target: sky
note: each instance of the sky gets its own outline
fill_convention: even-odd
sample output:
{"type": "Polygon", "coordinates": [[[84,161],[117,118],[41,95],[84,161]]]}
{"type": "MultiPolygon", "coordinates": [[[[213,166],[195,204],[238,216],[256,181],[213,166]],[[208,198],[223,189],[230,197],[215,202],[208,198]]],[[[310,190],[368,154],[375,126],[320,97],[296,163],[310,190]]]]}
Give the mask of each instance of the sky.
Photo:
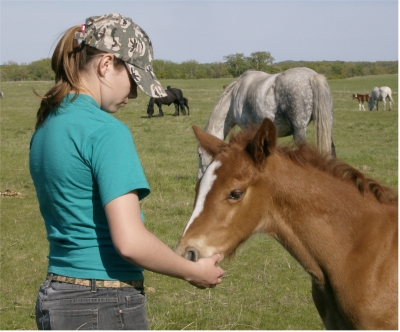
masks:
{"type": "Polygon", "coordinates": [[[0,64],[15,62],[19,64],[28,63],[50,57],[59,38],[68,28],[84,23],[87,17],[113,13],[118,13],[129,17],[146,31],[152,41],[155,59],[180,63],[191,60],[201,63],[224,62],[224,56],[239,53],[249,57],[254,52],[269,52],[276,62],[289,60],[300,61],[398,61],[398,0],[350,1],[331,0],[307,1],[266,0],[262,1],[194,0],[179,1],[93,0],[44,0],[40,1],[0,0],[0,64]]]}

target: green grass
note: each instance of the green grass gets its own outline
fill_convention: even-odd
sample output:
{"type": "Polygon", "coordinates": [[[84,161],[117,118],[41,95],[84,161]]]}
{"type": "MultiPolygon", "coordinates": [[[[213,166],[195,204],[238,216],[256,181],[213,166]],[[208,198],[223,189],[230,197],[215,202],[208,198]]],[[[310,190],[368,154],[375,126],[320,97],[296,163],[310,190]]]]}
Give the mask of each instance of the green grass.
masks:
{"type": "MultiPolygon", "coordinates": [[[[146,285],[148,289],[148,316],[152,329],[240,329],[324,329],[312,301],[310,291],[310,278],[293,258],[275,241],[268,237],[257,235],[248,241],[234,261],[222,263],[227,275],[221,285],[211,290],[199,290],[184,282],[146,271],[146,285]]],[[[46,274],[48,245],[28,167],[29,140],[33,132],[38,101],[32,90],[43,93],[51,86],[52,82],[2,82],[0,88],[5,94],[5,98],[0,100],[1,114],[1,158],[0,191],[10,190],[21,193],[17,197],[0,197],[1,240],[0,329],[36,329],[34,314],[34,305],[38,288],[46,274]]],[[[164,107],[165,118],[146,118],[147,98],[143,93],[115,115],[129,126],[153,193],[142,202],[147,227],[171,247],[174,247],[192,210],[198,163],[197,144],[191,128],[194,124],[204,128],[212,108],[222,91],[222,86],[232,81],[228,79],[201,80],[164,80],[161,84],[181,88],[189,100],[190,116],[172,117],[174,106],[164,107]]],[[[329,81],[334,100],[335,115],[334,136],[338,157],[358,168],[363,167],[368,175],[392,187],[398,187],[398,82],[398,74],[329,81]],[[374,86],[389,85],[394,93],[395,105],[393,111],[359,112],[357,103],[350,98],[352,93],[370,92],[374,86]]],[[[313,129],[311,124],[307,133],[309,140],[313,142],[313,129]]],[[[292,139],[283,138],[282,143],[292,139]]]]}

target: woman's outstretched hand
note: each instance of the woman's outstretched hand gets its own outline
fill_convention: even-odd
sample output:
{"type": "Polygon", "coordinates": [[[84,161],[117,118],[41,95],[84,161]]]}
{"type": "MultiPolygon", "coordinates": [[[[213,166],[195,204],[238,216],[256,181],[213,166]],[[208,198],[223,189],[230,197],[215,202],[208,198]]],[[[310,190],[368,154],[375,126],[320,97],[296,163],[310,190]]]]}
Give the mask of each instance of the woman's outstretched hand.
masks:
{"type": "Polygon", "coordinates": [[[222,282],[222,277],[224,276],[224,272],[218,264],[220,258],[220,254],[214,254],[213,256],[206,258],[202,258],[193,264],[197,265],[198,272],[197,274],[186,280],[191,284],[197,287],[202,289],[207,288],[213,288],[222,282]]]}

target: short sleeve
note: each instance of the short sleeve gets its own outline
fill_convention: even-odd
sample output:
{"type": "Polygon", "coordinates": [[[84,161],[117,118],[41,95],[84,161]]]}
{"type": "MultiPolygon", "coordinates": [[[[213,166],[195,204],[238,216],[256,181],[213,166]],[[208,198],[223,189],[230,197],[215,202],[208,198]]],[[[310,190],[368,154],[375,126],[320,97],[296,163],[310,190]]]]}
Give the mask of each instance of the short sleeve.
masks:
{"type": "Polygon", "coordinates": [[[119,122],[115,122],[110,124],[106,124],[92,133],[87,141],[85,150],[86,154],[85,158],[90,165],[92,170],[94,179],[98,186],[100,196],[103,207],[112,200],[133,190],[137,190],[139,199],[140,200],[144,198],[151,192],[146,178],[130,132],[127,126],[119,122]]]}

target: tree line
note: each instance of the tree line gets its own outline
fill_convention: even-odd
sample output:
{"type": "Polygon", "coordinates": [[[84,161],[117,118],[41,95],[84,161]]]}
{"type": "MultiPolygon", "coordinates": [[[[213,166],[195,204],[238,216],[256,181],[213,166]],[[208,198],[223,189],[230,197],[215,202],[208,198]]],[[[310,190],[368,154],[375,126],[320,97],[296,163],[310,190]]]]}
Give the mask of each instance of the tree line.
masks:
{"type": "MultiPolygon", "coordinates": [[[[340,79],[360,76],[390,74],[398,74],[398,61],[356,62],[334,61],[287,61],[274,63],[274,59],[269,52],[254,52],[247,56],[242,53],[233,54],[223,57],[224,62],[217,62],[201,64],[194,60],[185,61],[181,63],[177,63],[167,60],[153,60],[153,69],[159,79],[194,79],[217,78],[234,78],[239,76],[247,70],[252,69],[264,71],[271,74],[281,72],[294,67],[307,67],[312,69],[321,74],[325,75],[327,79],[340,79]]],[[[27,64],[23,63],[21,64],[11,61],[0,66],[0,81],[49,81],[54,80],[54,74],[51,69],[51,58],[46,58],[27,64]]]]}

